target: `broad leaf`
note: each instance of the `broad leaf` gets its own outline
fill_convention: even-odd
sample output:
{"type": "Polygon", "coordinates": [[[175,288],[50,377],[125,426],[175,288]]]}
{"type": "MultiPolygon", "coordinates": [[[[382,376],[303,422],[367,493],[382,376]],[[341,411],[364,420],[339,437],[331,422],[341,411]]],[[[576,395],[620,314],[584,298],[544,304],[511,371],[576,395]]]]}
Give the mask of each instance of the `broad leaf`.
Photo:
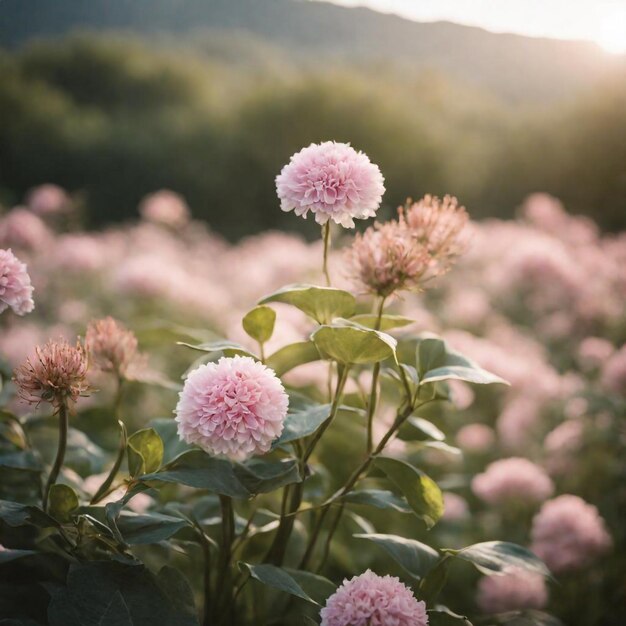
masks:
{"type": "Polygon", "coordinates": [[[274,441],[273,447],[304,438],[314,433],[330,416],[330,405],[326,404],[308,404],[289,411],[284,423],[283,431],[279,438],[274,441]]]}
{"type": "Polygon", "coordinates": [[[401,430],[400,435],[402,439],[409,440],[417,439],[422,440],[431,439],[435,441],[443,441],[445,438],[445,434],[433,423],[421,417],[411,416],[406,421],[401,430]]]}
{"type": "Polygon", "coordinates": [[[391,509],[403,513],[411,513],[412,509],[408,504],[405,499],[389,490],[369,489],[365,490],[351,491],[341,498],[346,502],[353,504],[373,506],[380,509],[391,509]]]}
{"type": "Polygon", "coordinates": [[[320,353],[324,358],[336,361],[343,364],[369,364],[378,362],[391,358],[395,358],[396,340],[385,333],[366,328],[345,320],[337,320],[331,325],[320,326],[311,336],[320,353]]]}
{"type": "MultiPolygon", "coordinates": [[[[416,322],[413,319],[398,315],[384,314],[381,319],[381,322],[379,330],[384,331],[409,325],[416,322]]],[[[368,328],[374,329],[377,326],[378,316],[374,314],[359,314],[351,317],[350,320],[368,328]]]]}
{"type": "Polygon", "coordinates": [[[288,345],[278,350],[266,359],[265,364],[270,368],[280,377],[289,371],[301,365],[320,360],[320,355],[318,350],[313,341],[309,340],[288,345]]]}
{"type": "Polygon", "coordinates": [[[257,359],[257,357],[251,353],[243,346],[237,343],[226,340],[218,340],[220,341],[215,341],[197,344],[193,344],[184,342],[177,342],[177,345],[185,346],[194,350],[214,355],[216,357],[221,356],[232,357],[237,355],[242,356],[248,356],[257,359]]]}
{"type": "Polygon", "coordinates": [[[298,461],[295,459],[288,459],[281,461],[275,461],[271,462],[263,459],[253,459],[244,464],[236,464],[234,467],[234,473],[244,487],[251,494],[268,493],[286,485],[303,481],[299,471],[298,461]]]}
{"type": "Polygon", "coordinates": [[[131,476],[135,477],[142,474],[155,472],[160,466],[163,458],[164,446],[160,436],[153,428],[147,428],[134,433],[127,441],[129,471],[131,476]]]}
{"type": "Polygon", "coordinates": [[[336,591],[336,586],[333,582],[322,576],[307,571],[284,568],[300,586],[305,592],[309,596],[319,604],[324,604],[328,597],[336,591]]]}
{"type": "Polygon", "coordinates": [[[428,528],[433,527],[443,514],[444,509],[442,493],[436,483],[424,473],[405,462],[394,458],[386,457],[378,457],[374,462],[376,467],[383,471],[389,479],[404,495],[415,514],[423,520],[428,528]]]}
{"type": "Polygon", "coordinates": [[[531,551],[517,544],[501,541],[491,541],[471,545],[461,550],[443,550],[453,556],[470,562],[481,572],[488,575],[501,573],[508,568],[520,568],[550,577],[550,572],[542,561],[531,551]]]}
{"type": "Polygon", "coordinates": [[[30,505],[21,504],[4,500],[0,500],[0,520],[12,527],[18,527],[27,524],[35,526],[39,528],[51,528],[59,526],[58,522],[38,507],[30,505]]]}
{"type": "Polygon", "coordinates": [[[381,547],[412,576],[417,579],[421,579],[436,565],[440,558],[438,552],[427,545],[412,539],[408,539],[394,535],[380,534],[358,534],[353,536],[356,538],[365,539],[374,543],[381,547]]]}
{"type": "Polygon", "coordinates": [[[420,385],[446,380],[453,379],[479,384],[491,384],[495,383],[508,384],[505,380],[480,367],[477,363],[452,349],[441,338],[427,337],[418,342],[416,353],[417,368],[420,380],[420,385]]]}
{"type": "Polygon", "coordinates": [[[78,497],[76,493],[70,486],[63,484],[53,484],[50,490],[49,497],[49,513],[56,519],[63,522],[69,521],[72,515],[78,509],[79,503],[78,497]]]}
{"type": "Polygon", "coordinates": [[[246,314],[242,321],[242,325],[247,334],[253,339],[260,343],[264,343],[270,339],[273,333],[276,317],[275,311],[270,307],[261,305],[256,307],[246,314]]]}
{"type": "Polygon", "coordinates": [[[438,607],[435,609],[428,611],[428,622],[429,626],[472,626],[472,624],[466,617],[457,614],[444,607],[438,607]]]}
{"type": "Polygon", "coordinates": [[[181,529],[189,524],[183,519],[156,513],[141,514],[123,513],[117,520],[117,526],[125,542],[129,545],[149,544],[158,542],[169,538],[181,529]]]}
{"type": "Polygon", "coordinates": [[[353,295],[341,289],[296,284],[287,286],[272,294],[260,300],[259,304],[266,304],[272,302],[282,302],[296,307],[315,320],[320,324],[327,324],[337,317],[349,317],[353,314],[356,307],[356,301],[353,295]]]}
{"type": "Polygon", "coordinates": [[[195,449],[195,448],[181,439],[178,434],[178,424],[174,418],[158,418],[151,421],[148,425],[152,428],[160,435],[164,448],[162,463],[168,463],[183,453],[195,449]]]}
{"type": "Polygon", "coordinates": [[[33,555],[38,554],[38,552],[33,550],[11,549],[5,548],[0,551],[0,565],[16,560],[33,555]]]}
{"type": "Polygon", "coordinates": [[[265,585],[298,597],[306,601],[317,605],[318,603],[305,592],[292,575],[282,568],[268,564],[255,565],[243,562],[239,562],[239,566],[242,571],[247,570],[253,578],[265,585]]]}

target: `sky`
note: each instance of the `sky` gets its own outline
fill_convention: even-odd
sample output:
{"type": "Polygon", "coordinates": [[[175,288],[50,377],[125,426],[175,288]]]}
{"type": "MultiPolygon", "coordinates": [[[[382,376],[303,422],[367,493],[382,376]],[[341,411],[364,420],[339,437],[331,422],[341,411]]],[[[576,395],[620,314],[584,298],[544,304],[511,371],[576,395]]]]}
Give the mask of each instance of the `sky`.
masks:
{"type": "Polygon", "coordinates": [[[366,6],[383,12],[394,13],[420,21],[431,21],[444,20],[480,27],[496,32],[507,32],[564,39],[581,39],[593,41],[610,53],[626,53],[626,0],[329,0],[335,3],[350,6],[366,6]]]}

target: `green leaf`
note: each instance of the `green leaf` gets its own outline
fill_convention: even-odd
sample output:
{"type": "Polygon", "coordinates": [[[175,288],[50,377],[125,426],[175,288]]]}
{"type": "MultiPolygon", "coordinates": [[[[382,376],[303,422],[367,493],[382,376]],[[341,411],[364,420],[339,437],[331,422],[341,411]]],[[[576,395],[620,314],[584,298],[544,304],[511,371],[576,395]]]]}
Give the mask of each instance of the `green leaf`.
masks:
{"type": "Polygon", "coordinates": [[[50,490],[49,497],[49,511],[52,516],[60,521],[65,522],[70,520],[73,513],[78,509],[79,503],[78,497],[76,493],[70,486],[63,484],[53,484],[50,490]]]}
{"type": "Polygon", "coordinates": [[[451,379],[460,380],[477,384],[491,384],[495,383],[508,384],[505,380],[485,370],[473,361],[447,346],[446,342],[439,338],[429,337],[419,341],[416,352],[417,367],[420,379],[420,385],[451,379]]]}
{"type": "Polygon", "coordinates": [[[160,466],[163,458],[164,450],[164,446],[160,436],[153,428],[148,428],[136,432],[129,438],[127,443],[129,471],[132,477],[142,474],[155,472],[160,466]]]}
{"type": "Polygon", "coordinates": [[[307,341],[299,342],[285,346],[274,353],[266,359],[265,364],[275,372],[279,378],[289,371],[301,365],[320,360],[321,357],[317,348],[313,341],[307,341]]]}
{"type": "Polygon", "coordinates": [[[117,520],[117,526],[125,542],[129,545],[135,545],[157,543],[163,540],[168,539],[188,524],[185,520],[178,518],[157,513],[137,514],[127,512],[121,515],[117,520]]]}
{"type": "MultiPolygon", "coordinates": [[[[416,322],[413,319],[398,315],[384,314],[381,319],[381,324],[379,330],[384,331],[409,325],[416,322]]],[[[374,329],[377,326],[378,316],[373,314],[359,314],[351,317],[350,320],[368,328],[374,329]]]]}
{"type": "Polygon", "coordinates": [[[336,586],[333,582],[322,576],[307,571],[285,568],[285,571],[298,583],[308,596],[309,596],[317,603],[321,605],[324,604],[328,597],[336,591],[336,586]]]}
{"type": "Polygon", "coordinates": [[[360,326],[347,320],[337,320],[331,325],[320,326],[311,336],[320,353],[324,358],[336,361],[343,364],[369,364],[385,360],[389,358],[395,358],[396,340],[387,334],[360,326]]]}
{"type": "Polygon", "coordinates": [[[244,464],[235,464],[234,469],[234,473],[241,483],[249,493],[251,495],[262,493],[268,493],[286,485],[303,481],[299,471],[299,465],[297,459],[287,459],[282,461],[274,462],[267,461],[263,459],[253,459],[244,464]]]}
{"type": "Polygon", "coordinates": [[[445,607],[439,607],[432,610],[428,610],[428,622],[429,626],[472,626],[472,624],[466,617],[454,613],[445,607]]]}
{"type": "Polygon", "coordinates": [[[207,342],[198,344],[194,344],[183,342],[177,342],[177,345],[185,346],[194,350],[214,355],[216,356],[221,355],[228,357],[232,357],[237,355],[244,356],[248,356],[257,359],[259,358],[248,351],[245,347],[240,344],[226,340],[219,340],[217,341],[207,342]]]}
{"type": "Polygon", "coordinates": [[[287,286],[260,300],[259,304],[266,304],[272,302],[282,302],[296,307],[315,320],[320,324],[327,324],[337,317],[349,317],[354,313],[356,306],[356,300],[352,294],[340,289],[301,284],[287,286]]]}
{"type": "Polygon", "coordinates": [[[368,489],[364,490],[352,491],[343,496],[344,501],[352,504],[373,506],[380,509],[391,509],[403,513],[411,513],[412,511],[405,499],[388,490],[368,489]]]}
{"type": "Polygon", "coordinates": [[[425,474],[407,463],[394,458],[386,457],[377,457],[374,462],[375,466],[382,470],[388,478],[404,495],[415,514],[426,523],[427,528],[432,528],[441,517],[444,511],[443,498],[441,491],[434,481],[425,474]]]}
{"type": "Polygon", "coordinates": [[[178,424],[174,418],[156,418],[149,423],[149,427],[153,428],[160,436],[164,446],[163,463],[168,463],[183,453],[195,449],[191,445],[187,443],[178,436],[178,424]]]}
{"type": "Polygon", "coordinates": [[[33,550],[11,549],[3,548],[5,549],[0,550],[0,565],[16,560],[33,555],[38,554],[38,552],[33,550]]]}
{"type": "Polygon", "coordinates": [[[551,576],[545,564],[534,554],[529,550],[517,544],[501,541],[491,541],[471,545],[461,550],[442,550],[453,556],[470,562],[482,573],[488,575],[501,573],[508,568],[521,568],[547,577],[551,576]]]}
{"type": "Polygon", "coordinates": [[[178,483],[197,488],[206,489],[218,494],[230,496],[236,498],[248,498],[251,494],[244,486],[235,472],[233,463],[227,460],[212,457],[200,450],[192,450],[179,456],[158,472],[141,476],[141,480],[145,482],[153,482],[178,483]]]}
{"type": "Polygon", "coordinates": [[[448,575],[450,560],[448,555],[444,555],[436,566],[429,571],[421,581],[419,586],[420,596],[426,603],[429,606],[434,604],[446,583],[448,575]]]}
{"type": "Polygon", "coordinates": [[[273,565],[267,564],[254,565],[240,561],[239,566],[242,571],[247,570],[253,578],[265,585],[293,595],[313,604],[318,605],[316,601],[308,595],[296,581],[293,576],[284,569],[273,565]]]}
{"type": "Polygon", "coordinates": [[[12,527],[18,527],[27,524],[35,526],[39,528],[51,528],[60,526],[58,522],[38,507],[30,505],[21,504],[4,500],[0,500],[0,520],[12,527]]]}
{"type": "Polygon", "coordinates": [[[187,579],[180,571],[173,567],[165,565],[161,568],[156,577],[156,583],[175,609],[185,614],[193,615],[196,610],[194,600],[193,592],[187,579]]]}
{"type": "Polygon", "coordinates": [[[276,315],[275,311],[270,307],[261,305],[256,307],[246,314],[242,321],[242,325],[246,333],[252,338],[260,343],[264,343],[270,339],[274,330],[276,315]]]}
{"type": "Polygon", "coordinates": [[[330,404],[308,404],[294,410],[290,410],[285,420],[283,431],[279,438],[273,443],[273,447],[304,438],[314,433],[330,416],[330,404]]]}
{"type": "Polygon", "coordinates": [[[401,430],[401,437],[404,439],[417,439],[421,440],[430,439],[437,441],[443,441],[445,438],[445,434],[433,423],[421,417],[411,416],[406,421],[401,430]]]}
{"type": "Polygon", "coordinates": [[[437,563],[440,557],[437,551],[427,545],[415,540],[409,539],[394,535],[382,534],[354,534],[355,538],[365,539],[373,542],[381,547],[412,576],[418,580],[425,576],[437,563]]]}

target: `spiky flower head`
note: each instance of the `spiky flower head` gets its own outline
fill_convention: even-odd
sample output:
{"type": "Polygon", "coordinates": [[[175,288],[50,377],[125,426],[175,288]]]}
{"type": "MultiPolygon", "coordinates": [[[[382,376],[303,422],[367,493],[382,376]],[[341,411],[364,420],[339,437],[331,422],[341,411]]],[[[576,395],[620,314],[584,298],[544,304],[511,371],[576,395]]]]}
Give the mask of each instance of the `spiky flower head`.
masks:
{"type": "Polygon", "coordinates": [[[12,252],[11,249],[0,249],[0,313],[10,307],[17,315],[23,315],[30,312],[34,309],[34,302],[32,297],[33,291],[30,277],[27,271],[26,265],[20,261],[12,252]]]}
{"type": "Polygon", "coordinates": [[[144,359],[138,352],[138,342],[133,332],[125,328],[122,324],[110,317],[92,321],[88,326],[86,334],[85,345],[93,365],[102,371],[112,373],[121,379],[134,378],[134,374],[144,366],[144,359]]]}
{"type": "Polygon", "coordinates": [[[329,220],[348,228],[354,227],[354,219],[363,219],[375,216],[385,190],[383,177],[377,165],[373,164],[365,153],[357,151],[348,144],[329,141],[319,144],[312,144],[293,155],[276,178],[276,188],[283,212],[294,210],[296,215],[306,217],[309,211],[313,213],[317,224],[326,224],[329,220]]]}
{"type": "Polygon", "coordinates": [[[44,345],[35,347],[35,355],[26,359],[24,363],[17,368],[13,379],[17,386],[19,396],[28,403],[38,404],[43,401],[49,402],[56,410],[63,404],[74,404],[80,395],[85,395],[88,390],[86,379],[88,366],[86,353],[84,348],[78,341],[74,346],[64,340],[54,341],[50,340],[44,345]]]}
{"type": "Polygon", "coordinates": [[[334,594],[329,597],[324,608],[321,611],[321,626],[427,626],[428,622],[425,603],[416,599],[411,590],[396,577],[388,576],[379,576],[368,570],[362,574],[344,582],[334,594]]]}

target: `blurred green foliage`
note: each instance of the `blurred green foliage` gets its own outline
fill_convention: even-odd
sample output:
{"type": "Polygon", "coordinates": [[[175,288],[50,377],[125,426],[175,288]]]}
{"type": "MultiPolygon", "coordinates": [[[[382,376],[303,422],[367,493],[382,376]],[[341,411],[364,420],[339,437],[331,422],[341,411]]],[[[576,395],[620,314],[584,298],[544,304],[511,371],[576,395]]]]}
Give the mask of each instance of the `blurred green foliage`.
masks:
{"type": "Polygon", "coordinates": [[[590,214],[605,228],[616,230],[626,227],[626,81],[616,79],[591,88],[576,101],[539,105],[506,104],[492,96],[430,72],[415,74],[385,65],[332,67],[270,57],[259,45],[257,58],[248,48],[245,61],[229,59],[227,42],[162,46],[123,36],[96,37],[91,35],[33,44],[16,53],[0,52],[0,200],[5,206],[18,202],[30,186],[52,181],[79,195],[89,208],[89,227],[134,217],[141,196],[164,186],[184,194],[195,214],[232,239],[268,228],[317,230],[313,223],[294,220],[279,211],[272,180],[292,153],[311,142],[332,139],[350,142],[377,162],[386,177],[385,213],[389,214],[408,196],[451,193],[458,196],[474,217],[510,216],[528,192],[546,191],[560,197],[571,211],[590,214]]]}

